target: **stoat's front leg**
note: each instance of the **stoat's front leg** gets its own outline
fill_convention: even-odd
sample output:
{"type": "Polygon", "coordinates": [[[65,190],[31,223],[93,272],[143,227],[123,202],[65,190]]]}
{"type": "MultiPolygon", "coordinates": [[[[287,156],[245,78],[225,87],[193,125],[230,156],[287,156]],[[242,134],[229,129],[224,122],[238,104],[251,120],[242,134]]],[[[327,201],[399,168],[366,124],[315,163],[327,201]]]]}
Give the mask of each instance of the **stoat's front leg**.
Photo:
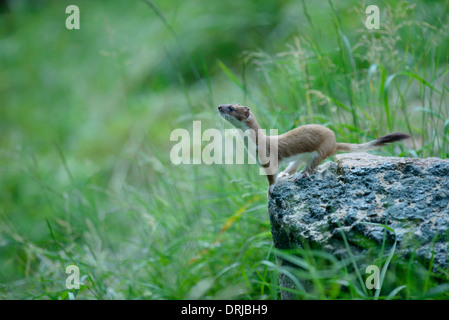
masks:
{"type": "Polygon", "coordinates": [[[269,181],[269,185],[267,193],[267,198],[270,199],[272,191],[274,190],[275,184],[277,180],[277,172],[273,175],[267,175],[268,181],[269,181]]]}

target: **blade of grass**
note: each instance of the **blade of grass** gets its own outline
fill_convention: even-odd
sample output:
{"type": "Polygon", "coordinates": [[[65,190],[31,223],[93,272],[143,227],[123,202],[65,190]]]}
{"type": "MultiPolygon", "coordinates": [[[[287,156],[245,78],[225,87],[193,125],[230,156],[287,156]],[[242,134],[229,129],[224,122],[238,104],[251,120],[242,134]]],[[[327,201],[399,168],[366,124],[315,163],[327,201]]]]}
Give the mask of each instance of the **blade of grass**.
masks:
{"type": "MultiPolygon", "coordinates": [[[[389,88],[391,84],[397,77],[402,76],[407,76],[417,80],[419,82],[440,94],[442,94],[442,92],[436,88],[424,79],[417,75],[407,71],[403,71],[392,74],[388,77],[382,87],[383,89],[384,110],[387,117],[387,124],[390,131],[393,129],[393,116],[391,113],[389,99],[389,88]]],[[[382,93],[382,88],[381,91],[382,93]]]]}
{"type": "Polygon", "coordinates": [[[220,68],[232,82],[236,85],[246,94],[248,94],[246,89],[244,85],[237,77],[221,60],[217,60],[217,63],[220,68]]]}
{"type": "Polygon", "coordinates": [[[386,300],[390,300],[394,298],[401,290],[406,288],[407,286],[405,285],[401,285],[403,286],[400,286],[391,291],[390,293],[386,298],[386,300]]]}
{"type": "Polygon", "coordinates": [[[397,237],[395,231],[390,227],[386,225],[382,224],[367,222],[363,222],[363,224],[373,225],[382,227],[389,231],[393,233],[395,237],[395,240],[386,261],[383,266],[382,269],[380,276],[379,282],[379,289],[376,289],[375,296],[374,294],[374,298],[376,301],[379,297],[381,291],[384,280],[385,280],[386,272],[395,252],[396,247],[397,243],[397,237]]]}
{"type": "Polygon", "coordinates": [[[349,245],[348,241],[339,221],[337,221],[337,224],[342,237],[351,262],[356,273],[356,275],[363,293],[365,297],[366,296],[368,295],[365,285],[365,283],[361,275],[358,267],[349,245]]]}

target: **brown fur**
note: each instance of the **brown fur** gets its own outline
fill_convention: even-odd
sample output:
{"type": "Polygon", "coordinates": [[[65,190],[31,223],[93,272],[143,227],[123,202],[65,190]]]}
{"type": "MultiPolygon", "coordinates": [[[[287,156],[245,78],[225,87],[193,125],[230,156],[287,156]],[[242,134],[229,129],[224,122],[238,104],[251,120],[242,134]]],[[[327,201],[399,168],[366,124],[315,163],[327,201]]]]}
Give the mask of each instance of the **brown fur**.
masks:
{"type": "MultiPolygon", "coordinates": [[[[392,133],[367,143],[361,144],[337,143],[333,132],[328,128],[321,125],[313,124],[309,124],[298,127],[278,136],[254,136],[254,142],[258,147],[261,142],[265,142],[268,150],[272,151],[270,147],[276,138],[278,147],[278,165],[285,159],[290,158],[294,159],[298,155],[311,153],[312,157],[308,160],[304,169],[296,179],[312,174],[316,167],[326,158],[333,155],[339,151],[354,152],[365,151],[383,146],[385,144],[409,138],[409,135],[401,133],[392,133]],[[258,139],[264,139],[264,141],[258,141],[258,139]]],[[[227,105],[220,105],[218,109],[221,115],[235,126],[242,129],[251,128],[257,132],[261,129],[256,119],[248,107],[242,106],[238,104],[229,104],[227,105]]],[[[300,164],[300,160],[293,160],[282,174],[287,175],[294,174],[299,168],[300,164]]],[[[277,179],[277,173],[275,174],[267,174],[269,185],[269,195],[277,179]]]]}

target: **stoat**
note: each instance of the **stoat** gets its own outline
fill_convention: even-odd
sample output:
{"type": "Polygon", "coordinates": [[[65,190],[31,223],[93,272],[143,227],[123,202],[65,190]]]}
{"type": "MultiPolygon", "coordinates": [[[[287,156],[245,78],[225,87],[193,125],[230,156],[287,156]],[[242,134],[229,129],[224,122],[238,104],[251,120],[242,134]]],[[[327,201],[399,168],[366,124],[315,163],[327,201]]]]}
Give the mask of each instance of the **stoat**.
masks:
{"type": "MultiPolygon", "coordinates": [[[[269,198],[276,182],[280,178],[295,174],[295,181],[312,174],[316,167],[326,158],[335,154],[339,151],[350,152],[361,152],[377,148],[389,143],[409,138],[412,136],[402,133],[392,133],[381,137],[375,140],[361,144],[337,143],[334,132],[325,126],[314,124],[304,125],[291,130],[283,134],[275,136],[269,136],[264,134],[254,115],[248,107],[237,104],[227,104],[218,106],[219,113],[228,121],[236,127],[243,130],[252,129],[256,134],[251,136],[252,141],[257,147],[262,146],[267,149],[268,153],[273,152],[277,153],[277,162],[274,161],[276,166],[274,171],[266,172],[269,184],[268,191],[269,198]],[[285,162],[289,162],[285,170],[278,174],[279,165],[285,162]],[[300,167],[305,161],[305,168],[301,171],[296,173],[300,167]],[[277,143],[277,152],[273,148],[277,143]]],[[[269,167],[265,164],[264,168],[269,167]]]]}

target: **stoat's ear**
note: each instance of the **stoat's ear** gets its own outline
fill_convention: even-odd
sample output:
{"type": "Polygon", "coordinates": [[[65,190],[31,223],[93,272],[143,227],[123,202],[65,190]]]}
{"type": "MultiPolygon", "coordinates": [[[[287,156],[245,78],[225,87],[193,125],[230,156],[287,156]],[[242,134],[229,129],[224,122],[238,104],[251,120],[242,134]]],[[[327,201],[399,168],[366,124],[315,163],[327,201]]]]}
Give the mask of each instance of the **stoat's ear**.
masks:
{"type": "Polygon", "coordinates": [[[245,117],[249,117],[250,113],[250,109],[248,107],[244,107],[244,111],[245,117]]]}

